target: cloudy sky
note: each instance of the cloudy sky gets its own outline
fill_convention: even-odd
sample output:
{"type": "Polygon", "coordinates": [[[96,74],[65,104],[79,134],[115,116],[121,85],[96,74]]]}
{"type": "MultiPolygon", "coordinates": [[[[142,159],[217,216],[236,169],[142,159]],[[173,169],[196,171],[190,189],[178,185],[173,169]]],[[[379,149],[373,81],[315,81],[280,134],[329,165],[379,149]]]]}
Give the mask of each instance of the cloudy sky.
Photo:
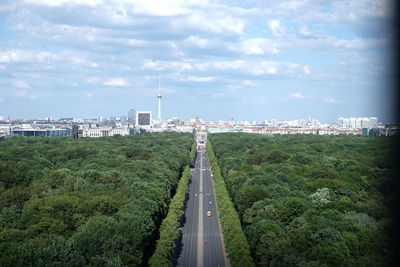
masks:
{"type": "Polygon", "coordinates": [[[0,116],[16,118],[71,117],[92,118],[127,114],[128,109],[151,110],[156,115],[158,78],[160,72],[163,98],[163,117],[189,119],[197,116],[209,120],[228,119],[247,120],[316,118],[326,122],[335,122],[339,116],[376,116],[384,122],[393,120],[392,112],[394,105],[389,88],[394,73],[388,59],[392,57],[392,8],[389,0],[301,0],[293,1],[261,0],[224,0],[218,1],[184,0],[0,0],[0,116]]]}

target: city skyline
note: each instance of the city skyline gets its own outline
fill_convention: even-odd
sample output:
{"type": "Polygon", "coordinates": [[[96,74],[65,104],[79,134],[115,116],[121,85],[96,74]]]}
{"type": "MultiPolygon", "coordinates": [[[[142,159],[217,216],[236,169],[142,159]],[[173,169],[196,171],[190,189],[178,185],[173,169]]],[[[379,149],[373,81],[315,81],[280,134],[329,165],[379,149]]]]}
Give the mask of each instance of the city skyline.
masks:
{"type": "Polygon", "coordinates": [[[375,117],[338,117],[335,122],[320,121],[319,119],[310,116],[307,118],[300,118],[288,120],[272,118],[264,119],[259,121],[253,120],[236,120],[234,117],[227,120],[208,120],[205,118],[194,117],[187,120],[183,120],[177,117],[167,118],[160,120],[157,118],[152,118],[152,111],[137,111],[133,109],[129,109],[128,115],[121,115],[105,117],[101,116],[95,118],[83,117],[79,118],[75,117],[51,117],[51,116],[43,118],[7,118],[3,116],[0,116],[0,122],[12,122],[17,123],[46,121],[44,122],[66,122],[71,123],[98,122],[102,123],[103,122],[112,121],[124,124],[130,124],[133,126],[139,126],[137,123],[139,114],[149,114],[147,120],[148,120],[147,125],[155,125],[156,128],[166,124],[164,123],[173,122],[195,123],[198,121],[204,123],[224,123],[230,125],[234,124],[243,125],[255,125],[278,124],[282,124],[285,126],[316,126],[327,125],[331,126],[336,124],[338,127],[347,128],[357,128],[361,129],[364,121],[365,121],[366,125],[375,125],[366,127],[369,128],[375,128],[375,127],[393,124],[399,124],[397,123],[385,122],[379,121],[379,118],[375,117]]]}
{"type": "Polygon", "coordinates": [[[126,114],[130,109],[151,111],[157,115],[158,74],[162,76],[162,118],[176,117],[185,120],[198,116],[210,120],[264,120],[268,119],[291,120],[312,117],[327,122],[335,122],[338,117],[378,117],[381,122],[395,122],[395,101],[390,88],[393,75],[389,59],[394,52],[391,46],[393,12],[389,1],[295,1],[278,1],[274,2],[250,1],[151,1],[35,0],[4,1],[0,10],[0,116],[16,118],[73,117],[95,118],[126,114]]]}

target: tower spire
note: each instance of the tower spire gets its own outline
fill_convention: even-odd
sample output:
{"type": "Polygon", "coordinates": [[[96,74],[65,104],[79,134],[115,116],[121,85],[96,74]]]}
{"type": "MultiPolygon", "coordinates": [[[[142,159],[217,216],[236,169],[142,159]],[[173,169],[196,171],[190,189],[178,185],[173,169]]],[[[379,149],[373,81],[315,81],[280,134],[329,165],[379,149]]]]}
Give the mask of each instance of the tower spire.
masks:
{"type": "Polygon", "coordinates": [[[161,121],[161,100],[162,96],[161,94],[160,79],[160,74],[159,72],[158,79],[159,77],[158,82],[159,80],[158,87],[158,96],[157,94],[158,102],[158,121],[161,121]]]}

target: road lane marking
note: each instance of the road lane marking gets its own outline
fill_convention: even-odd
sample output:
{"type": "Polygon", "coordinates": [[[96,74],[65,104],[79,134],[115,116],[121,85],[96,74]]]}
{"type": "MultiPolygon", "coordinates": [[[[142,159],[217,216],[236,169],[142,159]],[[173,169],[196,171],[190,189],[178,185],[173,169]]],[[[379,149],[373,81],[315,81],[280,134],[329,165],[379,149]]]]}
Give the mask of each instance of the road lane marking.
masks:
{"type": "Polygon", "coordinates": [[[204,265],[204,251],[203,228],[203,179],[202,166],[203,168],[202,155],[203,154],[201,151],[200,163],[200,167],[199,188],[199,198],[198,223],[198,240],[197,245],[198,243],[197,250],[197,257],[196,259],[197,267],[203,267],[204,265]]]}

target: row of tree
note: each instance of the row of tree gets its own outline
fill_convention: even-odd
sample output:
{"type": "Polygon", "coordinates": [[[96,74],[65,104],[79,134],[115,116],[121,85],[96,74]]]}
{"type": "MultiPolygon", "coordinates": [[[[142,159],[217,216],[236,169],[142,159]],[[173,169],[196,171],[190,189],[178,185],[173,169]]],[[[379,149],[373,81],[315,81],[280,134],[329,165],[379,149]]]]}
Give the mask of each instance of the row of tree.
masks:
{"type": "Polygon", "coordinates": [[[162,133],[131,136],[73,140],[65,138],[15,138],[0,142],[0,266],[80,266],[84,265],[105,266],[144,266],[153,251],[158,235],[158,230],[161,220],[165,217],[171,197],[175,191],[184,166],[188,165],[189,152],[193,143],[193,134],[162,133]]]}
{"type": "Polygon", "coordinates": [[[396,161],[399,157],[398,139],[388,137],[334,136],[299,135],[267,136],[248,134],[213,134],[208,137],[212,144],[227,187],[240,217],[244,231],[247,237],[255,263],[259,266],[388,266],[392,264],[393,248],[396,242],[392,237],[395,231],[394,211],[400,171],[396,161]]]}
{"type": "MultiPolygon", "coordinates": [[[[165,219],[162,221],[160,229],[160,236],[157,242],[156,249],[149,261],[149,266],[157,267],[164,266],[171,266],[174,260],[175,251],[176,251],[180,236],[180,232],[179,228],[182,227],[182,217],[184,214],[184,208],[187,198],[187,193],[189,180],[191,177],[191,171],[188,165],[186,166],[180,180],[175,194],[170,203],[168,213],[165,219]]],[[[189,157],[189,162],[193,163],[195,159],[196,145],[194,142],[189,157]]]]}
{"type": "Polygon", "coordinates": [[[241,227],[240,220],[225,185],[216,159],[213,150],[211,143],[207,142],[207,146],[208,154],[211,165],[217,201],[217,207],[220,218],[222,231],[225,245],[231,265],[234,267],[255,266],[251,257],[249,245],[241,227]]]}

